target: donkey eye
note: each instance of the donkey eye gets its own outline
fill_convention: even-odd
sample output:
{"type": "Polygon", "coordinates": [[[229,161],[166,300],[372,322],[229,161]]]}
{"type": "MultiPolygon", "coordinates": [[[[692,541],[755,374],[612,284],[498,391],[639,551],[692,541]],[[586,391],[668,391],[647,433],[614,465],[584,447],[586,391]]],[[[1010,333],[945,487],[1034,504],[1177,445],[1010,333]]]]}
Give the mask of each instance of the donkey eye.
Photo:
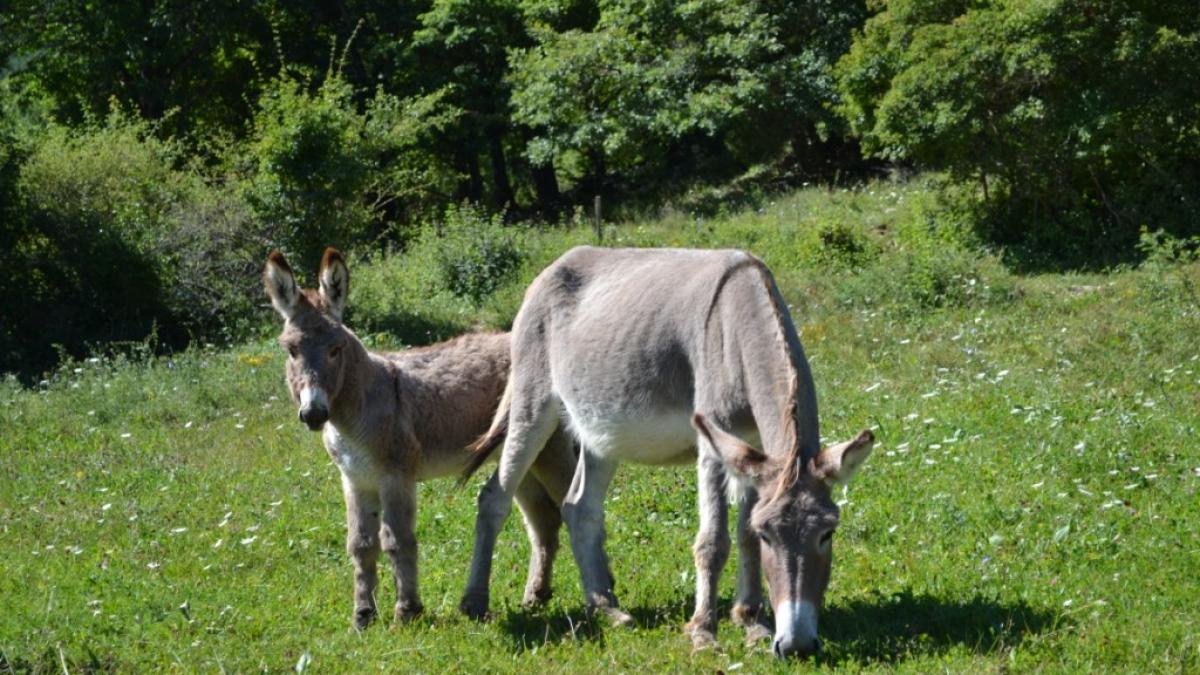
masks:
{"type": "Polygon", "coordinates": [[[329,358],[336,358],[340,355],[341,351],[341,346],[336,346],[329,350],[329,358]]]}
{"type": "Polygon", "coordinates": [[[293,358],[298,358],[298,350],[297,346],[293,345],[289,345],[287,348],[289,355],[293,358]]]}

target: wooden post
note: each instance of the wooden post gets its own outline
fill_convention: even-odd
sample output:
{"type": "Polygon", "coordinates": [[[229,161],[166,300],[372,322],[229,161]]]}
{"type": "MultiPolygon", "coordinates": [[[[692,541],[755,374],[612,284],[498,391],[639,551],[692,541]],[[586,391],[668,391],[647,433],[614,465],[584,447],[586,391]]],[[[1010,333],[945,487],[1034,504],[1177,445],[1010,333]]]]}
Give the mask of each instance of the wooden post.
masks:
{"type": "Polygon", "coordinates": [[[596,195],[594,198],[594,226],[597,244],[602,244],[602,204],[600,195],[596,195]]]}

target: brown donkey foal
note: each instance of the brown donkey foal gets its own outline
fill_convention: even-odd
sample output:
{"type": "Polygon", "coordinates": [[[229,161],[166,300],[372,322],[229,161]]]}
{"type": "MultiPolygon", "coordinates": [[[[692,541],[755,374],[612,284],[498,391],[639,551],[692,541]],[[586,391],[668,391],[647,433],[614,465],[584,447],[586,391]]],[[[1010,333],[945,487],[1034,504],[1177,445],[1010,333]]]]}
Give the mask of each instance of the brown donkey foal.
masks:
{"type": "MultiPolygon", "coordinates": [[[[469,334],[434,346],[391,353],[370,352],[341,321],[349,290],[349,273],[342,254],[331,248],[324,253],[319,276],[319,289],[300,289],[285,258],[276,251],[266,261],[263,281],[271,302],[286,323],[278,341],[288,354],[286,372],[290,393],[299,407],[299,419],[314,431],[322,431],[325,449],[341,473],[347,520],[347,549],[354,562],[354,627],[364,629],[376,615],[377,560],[382,549],[392,560],[397,588],[396,621],[410,620],[422,611],[417,582],[417,562],[415,482],[459,473],[470,459],[469,445],[487,430],[504,392],[510,367],[510,334],[469,334]]],[[[548,599],[561,519],[559,507],[574,471],[574,447],[560,432],[515,494],[533,547],[524,601],[532,605],[548,599]]],[[[480,617],[486,609],[490,551],[476,553],[462,607],[469,614],[480,617]]],[[[498,489],[494,475],[479,497],[498,489]]]]}

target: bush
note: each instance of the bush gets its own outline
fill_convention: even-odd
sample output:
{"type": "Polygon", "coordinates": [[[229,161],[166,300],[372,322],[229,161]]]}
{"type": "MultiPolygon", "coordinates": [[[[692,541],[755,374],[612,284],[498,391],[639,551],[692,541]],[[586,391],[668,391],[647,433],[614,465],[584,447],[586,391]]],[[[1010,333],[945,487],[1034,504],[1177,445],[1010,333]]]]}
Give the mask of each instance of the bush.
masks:
{"type": "Polygon", "coordinates": [[[6,229],[11,257],[6,266],[6,297],[14,298],[14,320],[5,322],[1,371],[17,370],[30,377],[58,361],[57,345],[76,357],[105,342],[140,340],[153,333],[168,348],[180,346],[193,336],[237,338],[244,333],[257,305],[259,267],[268,250],[270,235],[256,224],[248,207],[228,185],[184,164],[178,144],[157,138],[153,125],[117,111],[76,131],[52,124],[29,143],[28,156],[21,164],[14,197],[24,217],[6,229]]]}
{"type": "Polygon", "coordinates": [[[1194,231],[1200,226],[1193,215],[1200,204],[1200,109],[1195,103],[1194,82],[1200,79],[1200,16],[1190,0],[1166,0],[1155,4],[1085,0],[963,2],[959,0],[892,0],[871,18],[837,68],[842,113],[869,154],[947,172],[954,184],[972,186],[972,198],[980,202],[979,231],[993,241],[1080,261],[1131,253],[1142,224],[1194,231]]]}
{"type": "Polygon", "coordinates": [[[877,258],[880,252],[878,244],[869,237],[860,226],[840,219],[829,221],[825,221],[805,229],[798,243],[801,261],[807,265],[814,267],[842,269],[860,268],[877,258]]]}
{"type": "Polygon", "coordinates": [[[403,100],[378,92],[360,112],[353,89],[335,73],[328,76],[314,91],[297,76],[284,71],[265,91],[253,121],[253,135],[248,147],[234,146],[232,153],[249,157],[244,193],[257,219],[270,224],[273,245],[292,253],[300,266],[315,266],[327,245],[351,248],[383,233],[386,210],[408,206],[409,215],[421,213],[430,194],[444,192],[454,177],[447,165],[424,149],[423,140],[456,118],[460,111],[441,104],[444,92],[403,100]]]}
{"type": "Polygon", "coordinates": [[[471,300],[476,305],[493,292],[518,269],[523,260],[521,249],[514,231],[503,226],[503,214],[489,215],[480,207],[465,203],[446,208],[444,219],[426,230],[423,236],[424,244],[432,249],[444,286],[457,296],[471,300]]]}

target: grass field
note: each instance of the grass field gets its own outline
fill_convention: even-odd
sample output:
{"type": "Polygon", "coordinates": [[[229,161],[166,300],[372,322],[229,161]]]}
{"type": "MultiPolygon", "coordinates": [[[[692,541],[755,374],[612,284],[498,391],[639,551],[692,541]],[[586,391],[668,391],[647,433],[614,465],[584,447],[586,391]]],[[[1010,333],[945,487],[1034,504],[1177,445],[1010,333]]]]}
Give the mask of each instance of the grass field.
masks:
{"type": "MultiPolygon", "coordinates": [[[[153,359],[106,357],[68,364],[39,387],[23,390],[10,380],[0,391],[0,672],[112,670],[246,671],[250,670],[534,672],[783,671],[795,670],[1200,672],[1200,265],[1160,264],[1093,275],[1009,276],[996,261],[920,231],[926,212],[917,190],[880,185],[854,192],[803,192],[766,207],[703,224],[680,216],[609,230],[610,242],[739,245],[759,254],[773,267],[800,327],[820,396],[823,434],[833,441],[871,425],[880,439],[872,458],[844,493],[833,576],[820,624],[825,652],[804,664],[778,664],[763,647],[747,647],[727,620],[719,635],[725,651],[693,654],[681,628],[691,611],[694,471],[623,466],[611,492],[607,524],[618,594],[639,625],[623,631],[592,623],[584,616],[577,572],[565,549],[556,569],[557,596],[545,610],[525,612],[519,606],[527,548],[517,518],[511,518],[496,557],[492,622],[474,624],[456,614],[470,552],[476,482],[460,490],[449,480],[420,486],[418,535],[425,616],[412,625],[377,624],[359,635],[350,628],[351,578],[337,475],[315,436],[298,423],[282,382],[283,355],[270,339],[153,359]],[[846,223],[852,246],[812,233],[826,222],[846,223]]],[[[422,261],[401,256],[351,264],[360,311],[350,319],[373,344],[391,344],[411,325],[436,338],[482,322],[502,326],[516,308],[523,285],[541,265],[587,232],[577,231],[532,237],[521,273],[479,307],[428,288],[422,261]]],[[[392,603],[391,575],[381,575],[382,607],[392,603]]],[[[734,580],[730,561],[721,594],[727,604],[734,580]]]]}

